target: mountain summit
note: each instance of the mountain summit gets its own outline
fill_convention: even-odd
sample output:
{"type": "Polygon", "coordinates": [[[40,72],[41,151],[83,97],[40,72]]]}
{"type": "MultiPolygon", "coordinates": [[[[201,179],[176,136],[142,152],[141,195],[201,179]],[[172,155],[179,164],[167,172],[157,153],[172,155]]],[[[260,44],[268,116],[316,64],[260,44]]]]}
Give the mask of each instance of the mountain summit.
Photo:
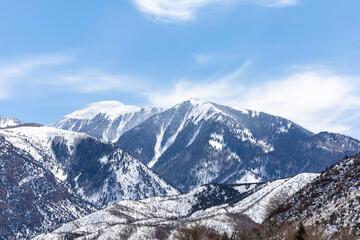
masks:
{"type": "Polygon", "coordinates": [[[48,126],[69,130],[72,131],[83,132],[98,138],[101,138],[110,142],[116,142],[121,135],[128,130],[134,127],[145,120],[154,115],[162,111],[160,108],[152,107],[140,107],[129,105],[125,105],[116,101],[104,101],[90,104],[81,109],[67,115],[48,126]]]}
{"type": "Polygon", "coordinates": [[[2,116],[0,116],[0,128],[3,128],[17,126],[23,124],[24,124],[24,122],[14,118],[2,116]]]}

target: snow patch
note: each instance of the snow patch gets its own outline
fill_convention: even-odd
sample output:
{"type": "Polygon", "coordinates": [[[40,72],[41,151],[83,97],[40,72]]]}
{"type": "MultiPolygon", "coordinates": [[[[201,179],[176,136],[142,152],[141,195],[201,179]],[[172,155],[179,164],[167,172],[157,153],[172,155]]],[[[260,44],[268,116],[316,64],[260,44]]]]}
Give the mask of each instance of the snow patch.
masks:
{"type": "Polygon", "coordinates": [[[223,136],[215,133],[212,133],[211,135],[211,139],[209,140],[209,144],[214,148],[219,151],[220,151],[226,146],[224,142],[223,136]]]}

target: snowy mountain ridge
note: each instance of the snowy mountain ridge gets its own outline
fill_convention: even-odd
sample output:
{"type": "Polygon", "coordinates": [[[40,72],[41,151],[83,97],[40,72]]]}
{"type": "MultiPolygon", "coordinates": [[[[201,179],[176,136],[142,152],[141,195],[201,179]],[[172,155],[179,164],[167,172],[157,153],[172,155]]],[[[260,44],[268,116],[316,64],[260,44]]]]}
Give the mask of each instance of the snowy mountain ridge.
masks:
{"type": "Polygon", "coordinates": [[[19,125],[24,124],[24,122],[14,118],[2,116],[0,116],[0,128],[12,127],[15,126],[19,125]]]}
{"type": "Polygon", "coordinates": [[[179,193],[175,189],[171,187],[139,161],[127,153],[111,144],[87,135],[83,133],[79,133],[47,127],[21,127],[16,128],[0,130],[0,135],[16,147],[31,155],[38,164],[55,175],[57,182],[65,182],[70,184],[72,190],[83,199],[99,207],[104,207],[124,199],[137,199],[155,196],[173,195],[179,193]]]}
{"type": "Polygon", "coordinates": [[[167,239],[173,239],[175,229],[183,225],[191,225],[198,223],[214,229],[220,232],[226,232],[230,233],[236,230],[239,226],[246,227],[252,227],[256,226],[256,222],[262,222],[265,216],[267,207],[273,196],[283,191],[290,191],[289,195],[294,193],[313,180],[318,174],[301,174],[292,178],[277,180],[272,182],[257,184],[243,184],[233,185],[211,184],[198,187],[186,194],[169,197],[158,197],[135,201],[122,201],[114,205],[67,224],[56,230],[53,233],[43,234],[35,238],[36,240],[45,239],[63,239],[64,236],[76,236],[84,239],[94,237],[102,239],[116,239],[120,238],[129,239],[159,239],[159,234],[167,239]]]}
{"type": "Polygon", "coordinates": [[[91,119],[98,115],[99,114],[105,114],[107,118],[112,119],[116,118],[120,115],[139,111],[141,108],[136,106],[128,105],[124,105],[123,103],[116,101],[104,101],[100,102],[92,103],[83,108],[67,115],[65,117],[69,118],[78,119],[91,119]]]}

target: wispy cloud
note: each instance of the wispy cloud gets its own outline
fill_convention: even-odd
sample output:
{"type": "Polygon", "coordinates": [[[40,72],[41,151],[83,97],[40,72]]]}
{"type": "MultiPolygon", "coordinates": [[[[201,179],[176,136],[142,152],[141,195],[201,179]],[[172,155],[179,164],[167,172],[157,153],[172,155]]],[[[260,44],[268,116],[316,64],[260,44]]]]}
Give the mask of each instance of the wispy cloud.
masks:
{"type": "Polygon", "coordinates": [[[233,65],[234,62],[238,62],[241,60],[241,56],[233,54],[228,54],[208,53],[196,53],[198,54],[193,54],[192,56],[194,60],[197,64],[205,66],[210,65],[215,65],[219,66],[223,65],[226,66],[233,65]]]}
{"type": "MultiPolygon", "coordinates": [[[[297,0],[254,0],[253,2],[257,4],[262,6],[276,8],[289,7],[299,5],[299,1],[297,0]]],[[[249,0],[250,3],[251,0],[249,0]]]]}
{"type": "Polygon", "coordinates": [[[187,21],[195,18],[197,11],[202,8],[213,4],[228,5],[234,3],[243,2],[247,2],[255,4],[266,7],[276,8],[294,6],[299,4],[298,0],[175,0],[132,0],[140,11],[146,14],[151,19],[155,21],[164,22],[176,22],[187,21]]]}
{"type": "Polygon", "coordinates": [[[241,75],[248,67],[251,63],[251,60],[249,60],[235,71],[231,73],[224,76],[216,77],[212,77],[206,80],[198,82],[198,81],[195,82],[183,80],[177,82],[172,89],[158,90],[148,93],[148,97],[150,102],[156,106],[166,107],[170,107],[178,103],[189,99],[190,98],[197,98],[210,99],[215,102],[222,102],[230,100],[240,91],[242,91],[242,87],[238,84],[234,84],[234,80],[239,79],[241,75]]]}
{"type": "Polygon", "coordinates": [[[59,75],[54,78],[54,80],[48,81],[48,80],[44,83],[55,86],[60,87],[60,91],[64,91],[86,93],[96,93],[109,91],[126,92],[138,92],[142,91],[146,89],[147,83],[138,77],[126,75],[116,74],[107,73],[97,69],[80,69],[64,75],[59,75]]]}
{"type": "Polygon", "coordinates": [[[349,134],[353,136],[360,134],[355,128],[356,124],[360,119],[360,94],[355,90],[360,88],[358,81],[359,77],[353,77],[336,74],[330,71],[318,70],[307,70],[290,73],[287,77],[265,81],[260,83],[242,84],[242,70],[239,69],[234,73],[227,75],[216,80],[199,82],[183,81],[177,82],[174,87],[166,92],[149,95],[149,100],[155,105],[167,107],[184,100],[193,97],[203,98],[215,102],[240,108],[259,110],[288,118],[311,130],[316,132],[324,130],[332,131],[349,134]]]}
{"type": "Polygon", "coordinates": [[[30,57],[19,60],[13,62],[0,65],[0,99],[5,99],[11,97],[13,93],[15,87],[20,83],[26,81],[26,79],[37,71],[38,69],[43,68],[56,66],[65,64],[70,62],[71,58],[63,56],[57,55],[48,55],[46,56],[40,56],[30,57]]]}
{"type": "Polygon", "coordinates": [[[68,93],[72,92],[87,93],[97,93],[109,91],[126,92],[140,92],[147,88],[147,83],[140,78],[124,74],[108,73],[97,69],[80,67],[75,64],[69,64],[77,61],[71,57],[55,55],[47,55],[45,56],[40,56],[18,59],[9,64],[0,64],[0,99],[5,99],[22,96],[24,94],[30,94],[33,96],[39,94],[51,94],[55,92],[61,92],[68,93]]]}

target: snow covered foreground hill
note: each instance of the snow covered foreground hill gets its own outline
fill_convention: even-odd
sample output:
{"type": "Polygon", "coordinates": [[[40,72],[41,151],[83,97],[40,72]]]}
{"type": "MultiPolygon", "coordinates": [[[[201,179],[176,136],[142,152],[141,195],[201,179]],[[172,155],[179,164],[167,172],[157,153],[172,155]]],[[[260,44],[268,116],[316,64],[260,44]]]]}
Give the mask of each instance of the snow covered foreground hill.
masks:
{"type": "Polygon", "coordinates": [[[94,211],[96,207],[101,208],[125,199],[140,199],[150,197],[176,195],[178,191],[166,183],[138,160],[114,145],[82,133],[78,133],[46,127],[17,127],[17,128],[0,129],[0,154],[1,158],[0,179],[0,236],[6,239],[23,239],[37,233],[50,230],[62,223],[69,221],[94,211]]]}
{"type": "Polygon", "coordinates": [[[346,155],[352,155],[360,151],[360,141],[338,134],[323,132],[315,134],[286,119],[255,111],[240,109],[224,106],[199,99],[190,99],[164,111],[157,108],[126,106],[117,102],[102,102],[91,104],[80,110],[70,114],[51,125],[53,126],[82,132],[111,141],[140,160],[172,185],[183,192],[187,192],[197,186],[213,182],[229,184],[264,181],[292,176],[302,172],[320,172],[346,155]]]}
{"type": "Polygon", "coordinates": [[[351,157],[347,157],[332,166],[325,171],[310,184],[297,193],[291,198],[286,203],[282,208],[277,210],[273,217],[266,223],[273,229],[280,228],[285,224],[298,224],[301,220],[306,227],[316,227],[322,234],[325,239],[360,239],[360,154],[351,157]]]}
{"type": "Polygon", "coordinates": [[[214,229],[221,232],[226,232],[230,233],[241,228],[250,228],[254,227],[265,219],[266,211],[273,198],[282,192],[287,192],[290,196],[317,177],[317,174],[306,174],[304,173],[291,178],[278,180],[265,183],[232,185],[216,184],[205,185],[192,190],[186,194],[169,197],[158,197],[135,201],[122,201],[105,209],[101,210],[72,222],[64,225],[60,228],[51,233],[43,234],[35,238],[36,240],[61,239],[67,238],[86,239],[160,239],[161,237],[172,238],[176,228],[184,225],[191,225],[198,223],[214,229]]]}

